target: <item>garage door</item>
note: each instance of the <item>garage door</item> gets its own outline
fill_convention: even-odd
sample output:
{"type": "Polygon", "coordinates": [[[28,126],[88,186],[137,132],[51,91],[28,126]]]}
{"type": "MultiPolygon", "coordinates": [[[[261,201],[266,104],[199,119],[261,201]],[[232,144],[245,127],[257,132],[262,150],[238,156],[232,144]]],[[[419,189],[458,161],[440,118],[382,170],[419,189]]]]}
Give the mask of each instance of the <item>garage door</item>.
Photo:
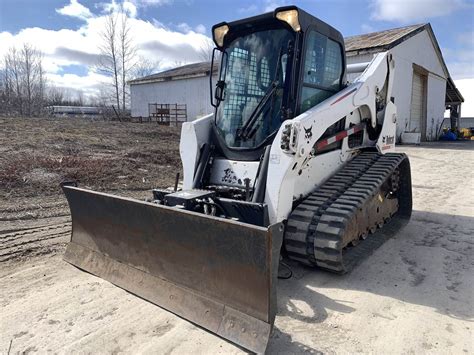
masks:
{"type": "Polygon", "coordinates": [[[409,131],[412,132],[422,133],[423,129],[424,122],[425,88],[424,89],[425,82],[424,77],[418,73],[414,72],[413,74],[412,89],[411,105],[410,116],[410,122],[409,131]]]}

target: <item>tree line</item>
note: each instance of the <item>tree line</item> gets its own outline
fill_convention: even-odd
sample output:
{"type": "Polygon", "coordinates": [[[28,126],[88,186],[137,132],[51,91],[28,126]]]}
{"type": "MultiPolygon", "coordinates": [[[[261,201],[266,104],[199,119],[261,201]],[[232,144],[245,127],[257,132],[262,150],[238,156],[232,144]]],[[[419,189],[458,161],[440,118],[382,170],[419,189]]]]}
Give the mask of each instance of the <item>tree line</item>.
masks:
{"type": "Polygon", "coordinates": [[[19,48],[13,47],[8,50],[3,59],[2,71],[0,81],[0,113],[13,114],[25,116],[33,116],[38,114],[43,110],[46,93],[46,78],[42,62],[43,54],[30,44],[24,44],[19,48]]]}
{"type": "MultiPolygon", "coordinates": [[[[130,98],[129,89],[127,82],[132,79],[149,75],[157,71],[160,65],[160,60],[150,60],[139,56],[128,15],[122,7],[111,12],[105,19],[100,35],[101,40],[98,49],[99,54],[97,62],[91,69],[95,72],[101,74],[106,80],[101,85],[98,93],[93,96],[89,95],[85,97],[81,90],[76,91],[56,86],[47,80],[43,65],[44,54],[32,45],[27,43],[9,48],[4,57],[0,59],[0,114],[14,116],[39,116],[45,113],[45,107],[55,105],[81,106],[85,105],[100,106],[112,106],[118,115],[124,114],[129,104],[130,98]]],[[[205,42],[200,50],[199,55],[202,60],[209,60],[213,45],[205,42]]]]}

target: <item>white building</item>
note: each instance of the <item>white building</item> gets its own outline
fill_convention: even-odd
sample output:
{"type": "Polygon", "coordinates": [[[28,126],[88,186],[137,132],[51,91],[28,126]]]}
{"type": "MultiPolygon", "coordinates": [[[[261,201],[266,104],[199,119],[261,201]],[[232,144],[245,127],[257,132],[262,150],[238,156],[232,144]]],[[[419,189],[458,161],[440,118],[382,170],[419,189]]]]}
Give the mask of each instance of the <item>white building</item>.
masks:
{"type": "MultiPolygon", "coordinates": [[[[459,118],[461,104],[464,100],[450,76],[430,24],[421,24],[367,34],[349,37],[345,39],[347,64],[369,62],[376,53],[390,50],[394,57],[395,63],[395,78],[393,86],[393,95],[397,109],[397,140],[419,138],[423,141],[437,140],[443,121],[446,108],[452,106],[456,107],[459,118]],[[405,132],[409,132],[408,136],[405,132]]],[[[348,76],[349,81],[354,79],[354,74],[348,76]]],[[[449,127],[449,120],[443,124],[449,127]]]]}
{"type": "MultiPolygon", "coordinates": [[[[403,136],[407,138],[426,140],[437,140],[447,106],[455,106],[460,117],[460,107],[463,99],[450,76],[430,24],[421,24],[345,38],[347,64],[370,62],[376,53],[390,50],[395,58],[395,81],[393,87],[393,95],[398,112],[397,141],[403,136]]],[[[131,113],[133,117],[149,117],[149,104],[187,104],[187,120],[189,121],[213,111],[210,101],[209,79],[210,63],[195,63],[131,81],[131,113]]],[[[349,81],[353,80],[357,74],[352,74],[347,76],[349,81]]],[[[217,66],[214,67],[214,76],[217,72],[217,66]]],[[[448,119],[444,124],[449,125],[448,119]]]]}
{"type": "MultiPolygon", "coordinates": [[[[186,105],[187,113],[187,120],[191,121],[213,111],[210,102],[210,88],[209,84],[210,62],[204,62],[202,63],[194,63],[155,74],[129,81],[131,94],[131,113],[132,117],[150,117],[149,104],[171,104],[186,105]]],[[[214,65],[214,75],[217,75],[217,65],[214,65]]]]}

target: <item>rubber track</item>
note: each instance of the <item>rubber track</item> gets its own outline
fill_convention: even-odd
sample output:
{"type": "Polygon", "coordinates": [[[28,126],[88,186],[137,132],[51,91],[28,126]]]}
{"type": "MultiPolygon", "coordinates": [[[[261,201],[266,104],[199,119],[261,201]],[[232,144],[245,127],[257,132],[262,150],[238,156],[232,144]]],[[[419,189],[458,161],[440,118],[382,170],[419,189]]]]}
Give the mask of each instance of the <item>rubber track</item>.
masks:
{"type": "Polygon", "coordinates": [[[376,152],[363,152],[351,161],[298,205],[289,217],[285,237],[285,247],[289,257],[307,265],[320,267],[335,272],[341,273],[349,271],[361,260],[381,245],[407,222],[395,217],[367,239],[363,240],[355,247],[349,247],[343,248],[342,242],[345,229],[357,209],[369,201],[379,190],[382,184],[388,179],[403,160],[407,159],[405,154],[390,153],[383,155],[376,152]]]}

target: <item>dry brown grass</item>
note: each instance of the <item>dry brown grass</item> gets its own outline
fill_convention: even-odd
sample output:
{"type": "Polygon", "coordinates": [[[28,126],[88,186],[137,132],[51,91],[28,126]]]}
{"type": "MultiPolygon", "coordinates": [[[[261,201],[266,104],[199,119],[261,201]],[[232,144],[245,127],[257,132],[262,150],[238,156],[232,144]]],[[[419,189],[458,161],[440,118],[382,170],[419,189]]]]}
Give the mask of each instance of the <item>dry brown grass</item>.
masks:
{"type": "Polygon", "coordinates": [[[52,156],[17,154],[10,157],[0,173],[0,189],[9,190],[24,188],[33,188],[44,192],[57,190],[61,181],[68,180],[73,180],[79,183],[90,184],[99,184],[107,181],[111,174],[117,173],[111,160],[68,155],[52,156]]]}
{"type": "Polygon", "coordinates": [[[0,120],[0,196],[4,198],[60,194],[59,183],[64,180],[76,180],[81,185],[102,191],[125,190],[143,190],[155,187],[172,185],[176,172],[180,171],[179,144],[179,129],[147,123],[145,124],[93,121],[82,119],[33,119],[13,118],[0,120]]]}

